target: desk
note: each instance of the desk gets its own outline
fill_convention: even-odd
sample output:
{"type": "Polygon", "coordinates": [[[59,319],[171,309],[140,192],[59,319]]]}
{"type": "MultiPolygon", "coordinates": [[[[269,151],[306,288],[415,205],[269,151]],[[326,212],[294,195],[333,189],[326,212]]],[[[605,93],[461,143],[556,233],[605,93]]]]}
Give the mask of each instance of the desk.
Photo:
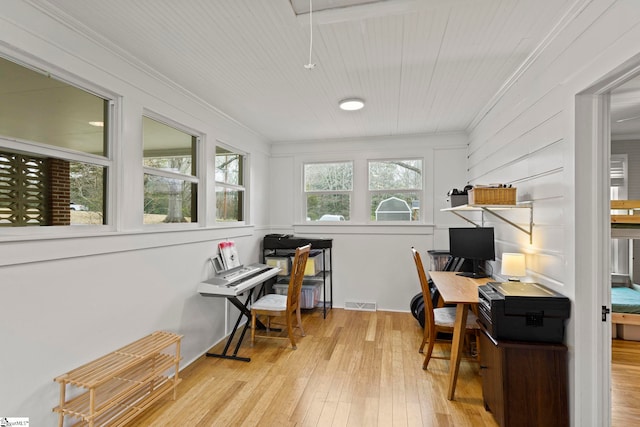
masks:
{"type": "Polygon", "coordinates": [[[465,332],[465,328],[468,310],[473,305],[478,304],[478,291],[477,287],[488,282],[494,280],[490,278],[476,279],[460,276],[454,272],[434,271],[429,271],[428,273],[440,293],[441,297],[445,304],[456,304],[456,317],[453,334],[450,365],[448,394],[447,399],[453,400],[454,396],[465,332]]]}
{"type": "MultiPolygon", "coordinates": [[[[253,277],[243,280],[238,284],[231,286],[218,285],[210,283],[206,281],[200,283],[198,287],[198,291],[202,296],[213,297],[226,297],[240,312],[222,353],[205,353],[209,357],[216,357],[249,362],[251,358],[237,356],[238,351],[243,339],[250,324],[251,312],[248,307],[253,295],[254,290],[258,285],[262,286],[265,281],[276,276],[280,271],[278,267],[273,267],[268,270],[253,277]],[[243,317],[246,317],[246,321],[240,337],[231,356],[227,354],[228,350],[243,317]],[[244,303],[238,297],[248,291],[247,297],[244,303]]],[[[256,325],[262,329],[267,329],[258,319],[256,325]]]]}

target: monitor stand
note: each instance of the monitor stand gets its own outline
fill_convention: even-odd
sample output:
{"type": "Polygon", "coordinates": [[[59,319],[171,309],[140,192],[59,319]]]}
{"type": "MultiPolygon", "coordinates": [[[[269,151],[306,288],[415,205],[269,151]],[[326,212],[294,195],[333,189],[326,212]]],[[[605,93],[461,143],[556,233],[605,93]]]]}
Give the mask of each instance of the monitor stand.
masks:
{"type": "Polygon", "coordinates": [[[475,279],[484,278],[488,277],[485,273],[481,271],[480,266],[480,260],[472,259],[473,265],[473,272],[460,272],[456,274],[460,276],[473,278],[475,279]]]}
{"type": "Polygon", "coordinates": [[[460,272],[456,274],[459,276],[461,276],[479,279],[480,278],[484,278],[489,277],[484,273],[477,272],[479,273],[471,272],[460,272]]]}

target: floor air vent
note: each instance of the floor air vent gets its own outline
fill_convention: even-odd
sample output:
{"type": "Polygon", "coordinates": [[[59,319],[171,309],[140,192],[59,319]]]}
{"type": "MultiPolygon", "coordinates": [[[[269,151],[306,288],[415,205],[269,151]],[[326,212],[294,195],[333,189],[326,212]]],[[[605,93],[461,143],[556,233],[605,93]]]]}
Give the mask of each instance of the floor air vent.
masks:
{"type": "Polygon", "coordinates": [[[377,307],[377,306],[376,302],[362,302],[346,301],[343,307],[347,310],[371,311],[376,311],[377,307]]]}

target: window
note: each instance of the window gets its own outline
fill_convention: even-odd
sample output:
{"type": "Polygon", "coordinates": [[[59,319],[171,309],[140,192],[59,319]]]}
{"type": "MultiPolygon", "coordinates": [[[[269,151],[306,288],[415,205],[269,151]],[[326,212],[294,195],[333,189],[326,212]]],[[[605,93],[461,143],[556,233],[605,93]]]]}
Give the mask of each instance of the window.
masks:
{"type": "Polygon", "coordinates": [[[422,159],[402,159],[400,160],[374,160],[368,162],[368,173],[370,209],[370,219],[374,221],[415,221],[420,220],[420,195],[422,191],[423,176],[422,171],[422,159]]]}
{"type": "Polygon", "coordinates": [[[304,164],[304,184],[306,217],[308,221],[342,221],[350,219],[353,184],[353,162],[334,162],[332,163],[316,163],[304,164]]]}
{"type": "Polygon", "coordinates": [[[196,175],[196,154],[199,138],[192,134],[148,117],[143,117],[143,155],[144,177],[144,224],[173,223],[182,223],[197,222],[197,193],[198,179],[196,175]]]}
{"type": "Polygon", "coordinates": [[[52,77],[0,57],[0,167],[0,227],[45,226],[63,226],[87,224],[106,224],[107,175],[112,163],[108,157],[110,138],[108,125],[111,112],[111,101],[52,77]]]}
{"type": "Polygon", "coordinates": [[[245,189],[245,156],[235,151],[218,146],[216,149],[215,169],[216,191],[216,215],[217,221],[225,222],[244,221],[245,217],[244,213],[245,189]]]}
{"type": "MultiPolygon", "coordinates": [[[[627,199],[628,189],[628,179],[627,168],[628,156],[625,154],[612,154],[610,161],[610,196],[611,200],[622,200],[627,199]]],[[[630,247],[633,243],[633,240],[627,239],[611,239],[611,265],[612,273],[629,274],[631,269],[630,268],[629,256],[631,252],[630,247]]],[[[628,213],[625,211],[620,213],[628,213]]]]}

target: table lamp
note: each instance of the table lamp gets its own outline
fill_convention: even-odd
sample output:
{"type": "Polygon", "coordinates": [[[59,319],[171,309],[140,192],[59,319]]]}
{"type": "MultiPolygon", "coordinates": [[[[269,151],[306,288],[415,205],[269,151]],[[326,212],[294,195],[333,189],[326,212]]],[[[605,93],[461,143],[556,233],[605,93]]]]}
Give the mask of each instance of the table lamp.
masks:
{"type": "Polygon", "coordinates": [[[519,277],[522,277],[526,275],[525,264],[525,255],[521,253],[502,253],[502,259],[501,274],[504,276],[508,276],[508,281],[520,281],[519,277]]]}

